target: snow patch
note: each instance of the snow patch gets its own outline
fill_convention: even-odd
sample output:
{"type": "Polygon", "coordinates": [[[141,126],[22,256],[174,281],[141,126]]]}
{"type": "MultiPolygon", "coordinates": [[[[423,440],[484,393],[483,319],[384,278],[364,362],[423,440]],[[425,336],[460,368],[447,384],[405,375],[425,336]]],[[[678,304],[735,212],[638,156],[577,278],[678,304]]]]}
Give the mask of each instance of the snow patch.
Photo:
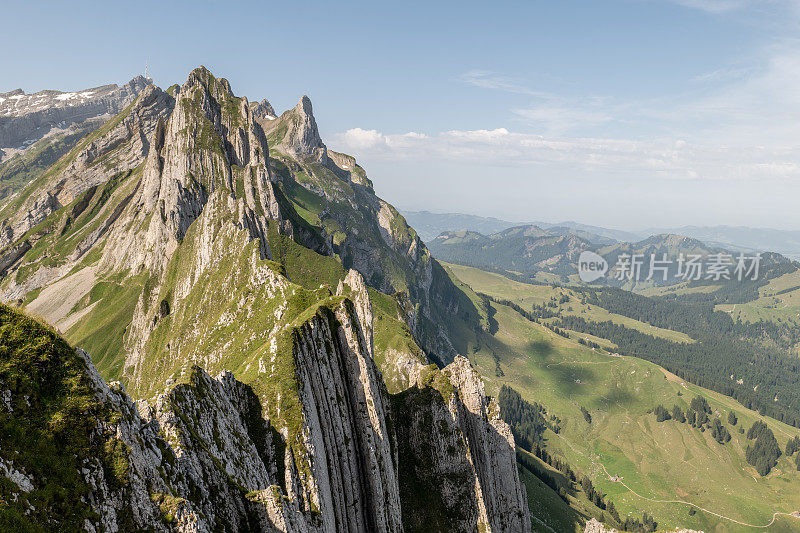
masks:
{"type": "Polygon", "coordinates": [[[265,118],[271,121],[276,119],[277,117],[270,115],[266,115],[265,118]]]}
{"type": "Polygon", "coordinates": [[[75,93],[64,93],[55,97],[57,100],[64,101],[71,99],[77,96],[77,94],[75,93]]]}

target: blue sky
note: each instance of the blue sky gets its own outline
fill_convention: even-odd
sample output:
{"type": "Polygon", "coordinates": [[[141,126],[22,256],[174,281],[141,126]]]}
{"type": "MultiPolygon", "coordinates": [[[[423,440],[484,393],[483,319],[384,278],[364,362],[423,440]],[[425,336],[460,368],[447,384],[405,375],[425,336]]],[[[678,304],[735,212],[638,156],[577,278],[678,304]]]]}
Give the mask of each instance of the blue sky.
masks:
{"type": "Polygon", "coordinates": [[[74,90],[111,82],[121,83],[142,72],[147,58],[154,81],[163,87],[183,81],[192,67],[202,64],[230,80],[236,93],[254,99],[268,98],[279,111],[294,105],[302,93],[311,96],[320,129],[329,147],[354,154],[366,168],[380,195],[401,208],[468,212],[517,220],[567,220],[624,228],[697,224],[728,224],[800,229],[800,77],[800,4],[795,0],[690,0],[550,1],[516,2],[341,2],[337,3],[175,2],[102,3],[72,2],[3,2],[1,92],[19,87],[29,92],[47,88],[74,90]]]}

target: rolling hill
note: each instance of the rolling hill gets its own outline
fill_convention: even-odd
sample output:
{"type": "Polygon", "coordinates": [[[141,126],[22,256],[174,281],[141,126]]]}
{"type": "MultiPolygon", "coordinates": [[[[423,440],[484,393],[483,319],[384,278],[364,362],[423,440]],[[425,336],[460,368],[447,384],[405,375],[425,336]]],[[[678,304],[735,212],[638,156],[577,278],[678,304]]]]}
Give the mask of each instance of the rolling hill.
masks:
{"type": "MultiPolygon", "coordinates": [[[[583,305],[581,292],[570,288],[520,283],[498,274],[469,267],[449,265],[454,274],[476,291],[497,299],[491,304],[496,325],[492,336],[475,336],[468,341],[471,358],[487,380],[487,389],[498,395],[502,386],[510,386],[528,400],[544,406],[547,415],[558,417],[559,433],[544,429],[545,449],[591,480],[613,502],[621,516],[641,517],[643,512],[651,514],[665,531],[677,526],[707,531],[742,532],[754,530],[736,521],[761,527],[771,522],[774,512],[792,513],[800,507],[797,496],[800,479],[793,457],[782,456],[768,476],[762,478],[745,459],[745,450],[753,443],[738,428],[749,429],[755,421],[764,421],[771,428],[783,449],[790,438],[800,434],[798,429],[763,416],[726,396],[699,386],[639,357],[618,355],[619,347],[609,340],[569,330],[555,331],[549,327],[556,318],[531,320],[516,310],[554,302],[559,312],[583,317],[592,322],[611,322],[676,343],[693,342],[679,331],[664,329],[614,313],[595,304],[583,305]],[[723,445],[714,440],[710,430],[700,430],[673,420],[658,422],[652,410],[660,404],[687,411],[692,399],[699,396],[707,400],[714,416],[719,416],[733,438],[723,445]],[[738,418],[735,427],[727,422],[730,411],[738,418]],[[663,500],[681,500],[688,503],[658,503],[663,500]],[[589,412],[590,423],[581,411],[589,412]]],[[[767,531],[796,531],[797,520],[780,514],[767,531]]],[[[585,497],[574,482],[568,499],[576,508],[585,497]]],[[[595,507],[595,516],[603,512],[595,507]]],[[[539,460],[539,468],[547,467],[539,460]]]]}

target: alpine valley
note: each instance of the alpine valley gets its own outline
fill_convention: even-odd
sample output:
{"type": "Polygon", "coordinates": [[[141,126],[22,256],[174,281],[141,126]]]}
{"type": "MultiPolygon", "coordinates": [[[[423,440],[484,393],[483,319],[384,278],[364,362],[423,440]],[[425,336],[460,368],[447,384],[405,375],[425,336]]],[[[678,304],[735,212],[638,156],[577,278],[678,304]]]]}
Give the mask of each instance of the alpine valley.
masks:
{"type": "Polygon", "coordinates": [[[570,279],[568,266],[579,249],[676,251],[705,244],[685,238],[660,235],[632,245],[586,232],[511,228],[491,236],[456,231],[431,242],[450,263],[439,263],[397,209],[376,196],[368,175],[352,156],[328,150],[320,136],[308,97],[279,116],[269,102],[236,96],[228,81],[199,66],[183,84],[161,89],[145,78],[77,93],[1,94],[0,133],[0,317],[0,531],[560,532],[658,531],[685,528],[710,532],[798,531],[800,502],[800,339],[800,270],[788,258],[770,254],[761,283],[654,285],[627,292],[612,286],[589,288],[570,279]]]}

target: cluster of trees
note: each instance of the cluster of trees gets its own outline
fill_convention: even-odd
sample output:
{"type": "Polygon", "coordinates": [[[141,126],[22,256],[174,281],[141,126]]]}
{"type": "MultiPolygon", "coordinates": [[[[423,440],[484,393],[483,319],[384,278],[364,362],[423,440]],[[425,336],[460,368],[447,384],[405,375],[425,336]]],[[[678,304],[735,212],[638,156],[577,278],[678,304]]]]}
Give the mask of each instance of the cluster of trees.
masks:
{"type": "Polygon", "coordinates": [[[559,495],[565,503],[569,504],[567,484],[558,482],[556,477],[529,457],[529,456],[518,450],[516,455],[518,463],[559,495]]]}
{"type": "Polygon", "coordinates": [[[651,533],[656,531],[658,524],[653,518],[645,512],[641,521],[631,517],[627,517],[621,525],[625,531],[635,533],[651,533]]]}
{"type": "Polygon", "coordinates": [[[656,416],[656,421],[660,423],[671,419],[671,415],[663,405],[659,404],[659,405],[655,407],[653,411],[656,416]]]}
{"type": "MultiPolygon", "coordinates": [[[[517,454],[519,462],[534,475],[560,495],[566,501],[570,483],[578,483],[579,476],[566,461],[549,453],[546,448],[545,440],[542,435],[546,428],[554,429],[548,425],[551,421],[560,421],[553,416],[548,420],[546,410],[540,404],[527,402],[512,388],[504,385],[498,396],[501,418],[510,425],[517,445],[564,475],[565,483],[560,483],[553,475],[534,464],[521,453],[517,454]]],[[[591,502],[600,509],[609,513],[616,522],[621,525],[620,517],[613,503],[601,492],[596,489],[586,475],[580,477],[581,488],[591,502]]],[[[584,417],[590,416],[588,410],[581,408],[584,417]]]]}
{"type": "Polygon", "coordinates": [[[731,440],[731,436],[728,430],[720,422],[719,418],[715,418],[711,426],[712,436],[718,443],[723,444],[727,443],[731,440]]]}
{"type": "Polygon", "coordinates": [[[795,453],[800,450],[800,436],[796,436],[788,440],[786,447],[785,453],[789,458],[795,453]]]}
{"type": "MultiPolygon", "coordinates": [[[[713,412],[706,399],[701,396],[696,396],[691,400],[689,408],[685,414],[679,405],[674,405],[671,411],[660,404],[653,409],[657,422],[663,422],[669,420],[674,420],[680,423],[687,423],[693,427],[698,428],[702,431],[710,429],[712,433],[712,437],[720,444],[725,444],[731,440],[731,435],[728,429],[723,425],[717,416],[711,422],[710,417],[713,412]]],[[[737,420],[734,413],[730,412],[728,417],[729,423],[736,424],[737,420]]]]}
{"type": "MultiPolygon", "coordinates": [[[[786,453],[787,457],[790,457],[800,450],[800,437],[796,436],[787,442],[786,453]]],[[[800,453],[797,453],[795,460],[795,464],[798,471],[800,471],[800,453]]]]}
{"type": "Polygon", "coordinates": [[[709,416],[713,414],[713,412],[704,396],[695,396],[690,403],[687,419],[690,424],[694,427],[702,429],[708,424],[710,419],[709,416]]]}
{"type": "Polygon", "coordinates": [[[597,343],[581,337],[578,341],[580,343],[579,344],[595,349],[602,349],[601,345],[597,343]]]}
{"type": "Polygon", "coordinates": [[[555,333],[565,338],[569,338],[569,333],[564,329],[560,328],[557,326],[553,324],[544,323],[543,325],[555,333]]]}
{"type": "Polygon", "coordinates": [[[762,476],[766,476],[777,463],[778,458],[781,456],[781,451],[777,441],[771,429],[762,421],[756,421],[747,432],[747,439],[756,441],[747,447],[746,452],[746,459],[749,464],[755,467],[758,473],[762,476]]]}
{"type": "Polygon", "coordinates": [[[592,482],[585,474],[581,479],[581,487],[584,493],[593,504],[600,509],[609,513],[616,522],[621,524],[619,515],[612,501],[605,495],[594,487],[592,482]]]}
{"type": "MultiPolygon", "coordinates": [[[[591,322],[575,315],[565,315],[553,323],[555,327],[592,335],[609,340],[618,346],[618,351],[624,355],[636,356],[656,363],[684,379],[734,398],[747,407],[796,427],[800,427],[800,360],[772,349],[768,344],[751,341],[734,327],[728,328],[717,327],[718,321],[708,324],[708,330],[687,327],[685,332],[698,341],[693,343],[680,343],[646,334],[609,321],[591,322]],[[730,375],[746,376],[748,380],[758,384],[757,390],[748,384],[738,385],[730,375]],[[780,402],[773,402],[776,395],[782,398],[780,402]]],[[[680,327],[654,321],[656,325],[682,332],[680,327]]],[[[638,318],[635,313],[620,313],[638,318]]],[[[647,315],[640,318],[647,321],[647,315]]],[[[729,321],[730,317],[723,313],[729,321]]]]}
{"type": "Polygon", "coordinates": [[[591,424],[592,420],[591,414],[590,413],[584,406],[580,406],[580,409],[582,414],[584,418],[587,423],[591,424]]]}
{"type": "Polygon", "coordinates": [[[510,424],[517,445],[528,451],[533,453],[536,448],[542,446],[543,434],[547,428],[556,434],[560,432],[560,420],[554,416],[548,417],[546,409],[542,405],[525,401],[517,391],[510,387],[503,385],[498,396],[501,418],[510,424]]]}
{"type": "Polygon", "coordinates": [[[532,452],[535,456],[561,473],[565,478],[571,482],[576,482],[578,478],[576,473],[566,461],[557,456],[550,454],[545,448],[543,443],[540,443],[532,452]]]}
{"type": "Polygon", "coordinates": [[[533,304],[532,311],[528,311],[513,301],[493,296],[483,293],[477,293],[481,298],[498,304],[508,306],[530,321],[538,323],[542,319],[552,318],[559,316],[558,313],[550,311],[546,306],[533,304]]]}

